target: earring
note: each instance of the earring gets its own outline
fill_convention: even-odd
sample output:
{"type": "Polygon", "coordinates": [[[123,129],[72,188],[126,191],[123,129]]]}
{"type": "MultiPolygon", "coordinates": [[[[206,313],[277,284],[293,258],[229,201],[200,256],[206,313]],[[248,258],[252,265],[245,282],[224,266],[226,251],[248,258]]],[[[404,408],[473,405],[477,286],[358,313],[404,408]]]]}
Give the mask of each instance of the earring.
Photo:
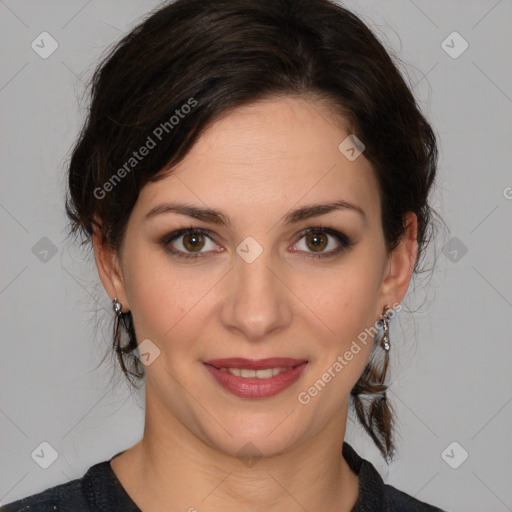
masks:
{"type": "Polygon", "coordinates": [[[118,301],[117,297],[115,297],[112,302],[113,304],[113,309],[115,313],[118,317],[120,317],[122,313],[122,304],[118,301]]]}
{"type": "Polygon", "coordinates": [[[381,347],[382,346],[385,351],[389,352],[390,348],[389,331],[389,320],[391,317],[392,308],[388,305],[386,305],[383,312],[380,317],[383,326],[384,334],[381,347]]]}

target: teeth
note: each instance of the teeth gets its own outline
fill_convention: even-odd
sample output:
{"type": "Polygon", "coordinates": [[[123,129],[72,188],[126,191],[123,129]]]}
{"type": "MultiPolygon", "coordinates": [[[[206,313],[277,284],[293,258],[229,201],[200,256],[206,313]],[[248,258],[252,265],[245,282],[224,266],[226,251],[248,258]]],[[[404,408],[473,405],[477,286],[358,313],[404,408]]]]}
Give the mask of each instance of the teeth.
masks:
{"type": "Polygon", "coordinates": [[[284,371],[291,370],[292,367],[279,367],[275,368],[263,369],[258,370],[250,369],[228,368],[220,368],[221,371],[227,371],[233,375],[240,377],[247,378],[258,378],[262,379],[269,378],[278,374],[284,371]]]}

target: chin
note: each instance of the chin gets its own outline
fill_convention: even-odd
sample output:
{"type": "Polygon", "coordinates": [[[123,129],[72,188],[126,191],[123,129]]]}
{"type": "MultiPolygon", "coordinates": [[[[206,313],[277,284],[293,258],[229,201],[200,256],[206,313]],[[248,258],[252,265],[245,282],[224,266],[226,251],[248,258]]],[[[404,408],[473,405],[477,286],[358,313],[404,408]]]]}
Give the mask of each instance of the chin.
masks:
{"type": "Polygon", "coordinates": [[[242,458],[255,458],[277,456],[290,450],[297,442],[300,437],[300,432],[289,430],[292,424],[284,425],[283,418],[270,417],[265,421],[260,420],[251,423],[246,416],[244,421],[237,423],[223,422],[222,426],[214,432],[203,432],[208,444],[213,448],[230,456],[242,458]]]}

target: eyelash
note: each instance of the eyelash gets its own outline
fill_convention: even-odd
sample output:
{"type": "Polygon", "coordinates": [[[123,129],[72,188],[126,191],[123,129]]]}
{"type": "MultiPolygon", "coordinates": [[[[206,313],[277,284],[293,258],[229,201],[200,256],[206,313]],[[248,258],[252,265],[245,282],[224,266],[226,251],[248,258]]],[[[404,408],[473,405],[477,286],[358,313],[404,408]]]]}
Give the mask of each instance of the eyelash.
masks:
{"type": "MultiPolygon", "coordinates": [[[[333,229],[325,227],[309,228],[301,232],[300,236],[297,242],[307,235],[315,233],[327,234],[335,238],[341,246],[337,249],[321,253],[307,253],[307,256],[299,256],[305,258],[323,258],[332,257],[349,248],[353,245],[353,241],[344,234],[333,229]]],[[[195,259],[205,257],[208,253],[188,253],[170,248],[170,243],[184,235],[191,234],[202,234],[214,242],[208,231],[203,229],[190,227],[191,228],[180,229],[165,236],[161,241],[166,251],[172,255],[180,258],[191,259],[195,259]]]]}

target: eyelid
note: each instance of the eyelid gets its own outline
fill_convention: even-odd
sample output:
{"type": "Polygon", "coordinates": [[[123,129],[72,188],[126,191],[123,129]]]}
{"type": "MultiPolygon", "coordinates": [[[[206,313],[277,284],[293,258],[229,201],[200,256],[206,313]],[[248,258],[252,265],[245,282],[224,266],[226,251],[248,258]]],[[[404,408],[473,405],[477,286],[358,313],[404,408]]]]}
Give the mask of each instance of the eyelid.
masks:
{"type": "Polygon", "coordinates": [[[214,241],[211,235],[209,230],[204,229],[195,227],[190,227],[188,228],[182,228],[173,230],[164,236],[162,240],[163,241],[168,243],[184,235],[194,233],[199,233],[207,237],[211,240],[214,241]]]}

